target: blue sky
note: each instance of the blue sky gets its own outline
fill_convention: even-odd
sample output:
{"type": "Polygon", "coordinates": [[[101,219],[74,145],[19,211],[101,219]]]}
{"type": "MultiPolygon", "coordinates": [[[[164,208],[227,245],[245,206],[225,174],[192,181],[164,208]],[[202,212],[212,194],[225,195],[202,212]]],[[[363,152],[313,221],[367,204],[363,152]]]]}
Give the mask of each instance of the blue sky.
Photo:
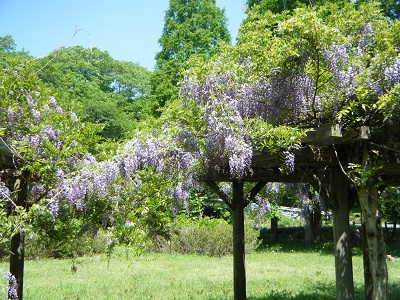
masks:
{"type": "MultiPolygon", "coordinates": [[[[90,39],[92,42],[92,46],[109,52],[114,59],[136,62],[150,70],[154,68],[154,56],[159,50],[158,40],[161,35],[164,22],[165,11],[169,8],[169,0],[33,0],[0,0],[0,36],[11,35],[14,39],[19,50],[23,48],[35,57],[43,56],[64,45],[71,39],[77,29],[85,29],[76,34],[68,46],[80,45],[86,48],[90,47],[90,39]]],[[[245,0],[217,0],[217,6],[225,9],[225,13],[228,19],[228,26],[234,42],[238,28],[245,16],[244,12],[245,0]]]]}

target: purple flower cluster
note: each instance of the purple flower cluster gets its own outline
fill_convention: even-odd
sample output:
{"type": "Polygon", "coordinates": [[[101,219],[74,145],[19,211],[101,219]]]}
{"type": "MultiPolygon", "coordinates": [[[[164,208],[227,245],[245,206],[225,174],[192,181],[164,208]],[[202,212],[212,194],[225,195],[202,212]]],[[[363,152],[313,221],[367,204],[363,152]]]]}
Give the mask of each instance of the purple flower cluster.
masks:
{"type": "Polygon", "coordinates": [[[115,186],[119,172],[119,167],[118,163],[111,161],[100,162],[96,163],[90,155],[85,157],[90,159],[90,164],[86,159],[84,162],[83,167],[78,174],[68,179],[60,178],[59,187],[60,192],[54,196],[60,201],[65,201],[71,204],[76,208],[83,211],[86,207],[86,200],[93,199],[108,199],[111,197],[112,193],[116,191],[115,186]]]}
{"type": "Polygon", "coordinates": [[[282,73],[277,72],[271,75],[269,92],[265,97],[269,113],[269,117],[266,121],[273,123],[295,123],[299,120],[306,118],[309,112],[318,111],[320,108],[320,100],[318,95],[315,95],[315,90],[313,80],[305,74],[299,69],[292,69],[292,70],[282,73]]]}
{"type": "Polygon", "coordinates": [[[308,226],[308,216],[311,210],[312,210],[312,206],[310,204],[310,195],[309,197],[310,190],[308,185],[302,184],[298,184],[297,186],[296,193],[297,202],[298,207],[302,210],[300,212],[301,216],[305,223],[305,226],[308,226]]]}
{"type": "Polygon", "coordinates": [[[293,152],[289,151],[284,151],[283,153],[285,165],[285,168],[288,173],[291,173],[295,171],[295,155],[293,152]]]}
{"type": "Polygon", "coordinates": [[[271,203],[275,203],[275,206],[280,200],[281,189],[288,185],[287,184],[277,183],[268,183],[265,187],[256,198],[257,202],[248,208],[256,211],[255,222],[254,220],[253,228],[256,229],[262,224],[262,217],[268,214],[272,211],[271,203]]]}
{"type": "Polygon", "coordinates": [[[385,78],[386,80],[390,82],[390,84],[394,86],[395,85],[399,83],[400,83],[400,56],[398,56],[398,57],[394,64],[390,67],[386,68],[384,72],[385,78]]]}
{"type": "Polygon", "coordinates": [[[332,77],[335,83],[335,89],[347,100],[355,94],[355,90],[356,86],[355,82],[356,68],[350,64],[349,57],[349,46],[345,45],[341,45],[333,44],[329,49],[325,49],[322,53],[328,68],[332,72],[332,77]]]}
{"type": "Polygon", "coordinates": [[[198,157],[199,161],[203,162],[204,170],[212,172],[228,165],[231,174],[235,177],[242,177],[246,172],[250,170],[252,155],[252,145],[249,143],[244,126],[244,120],[248,118],[260,118],[259,112],[264,110],[265,105],[260,98],[263,91],[257,86],[249,82],[241,81],[241,79],[235,72],[221,70],[217,62],[214,68],[213,73],[208,76],[203,83],[196,78],[188,75],[181,84],[180,94],[182,98],[189,103],[193,102],[202,109],[203,121],[206,127],[201,130],[205,131],[201,135],[202,142],[183,143],[192,146],[185,149],[189,151],[204,144],[204,149],[198,151],[203,153],[203,157],[198,157]]]}
{"type": "Polygon", "coordinates": [[[165,146],[162,141],[150,135],[147,139],[142,140],[138,138],[135,138],[125,144],[123,151],[124,152],[121,156],[121,168],[123,168],[123,173],[128,175],[128,172],[134,172],[139,169],[147,166],[152,167],[157,171],[161,172],[163,164],[163,148],[165,151],[165,146]]]}
{"type": "Polygon", "coordinates": [[[271,205],[267,198],[261,197],[257,197],[257,204],[258,204],[260,209],[259,210],[257,213],[256,219],[258,219],[262,217],[271,211],[271,205]]]}
{"type": "MultiPolygon", "coordinates": [[[[190,108],[192,103],[202,111],[203,121],[206,127],[201,134],[202,142],[193,142],[192,145],[205,145],[201,152],[205,154],[204,167],[208,172],[218,171],[228,165],[230,173],[233,177],[242,177],[251,170],[253,147],[246,128],[247,120],[252,119],[262,120],[274,124],[295,124],[299,121],[310,116],[316,117],[316,112],[321,111],[321,100],[315,89],[313,80],[305,73],[303,65],[287,70],[275,69],[266,77],[254,78],[250,58],[246,58],[243,63],[235,65],[236,69],[226,70],[222,61],[218,60],[213,66],[212,70],[203,79],[199,76],[187,75],[181,83],[180,90],[180,95],[188,104],[190,108]]],[[[287,160],[289,169],[294,169],[292,156],[287,156],[292,160],[287,160]]]]}
{"type": "Polygon", "coordinates": [[[18,296],[17,291],[18,288],[17,281],[14,275],[12,275],[8,270],[5,274],[5,278],[6,278],[8,282],[8,287],[7,285],[6,289],[8,296],[8,300],[18,300],[18,296]]]}

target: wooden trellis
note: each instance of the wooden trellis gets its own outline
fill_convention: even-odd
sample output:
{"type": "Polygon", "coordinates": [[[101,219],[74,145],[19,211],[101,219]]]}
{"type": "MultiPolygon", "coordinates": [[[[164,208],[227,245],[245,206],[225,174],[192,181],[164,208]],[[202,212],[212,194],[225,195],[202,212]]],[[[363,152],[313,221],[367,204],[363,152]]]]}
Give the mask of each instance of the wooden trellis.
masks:
{"type": "MultiPolygon", "coordinates": [[[[246,295],[243,246],[244,241],[242,219],[242,212],[235,212],[243,209],[248,198],[244,197],[243,182],[258,182],[253,190],[268,182],[307,183],[315,187],[324,199],[333,212],[336,279],[336,299],[354,299],[351,251],[350,240],[349,211],[357,199],[363,188],[358,186],[349,175],[356,166],[368,168],[368,159],[379,152],[380,154],[379,168],[375,169],[374,180],[371,185],[391,186],[400,185],[400,124],[393,124],[385,126],[373,127],[364,126],[351,128],[343,128],[338,125],[326,124],[308,132],[300,148],[294,151],[295,157],[295,171],[289,173],[284,171],[282,167],[283,162],[279,153],[255,152],[252,161],[252,170],[239,180],[232,178],[227,167],[222,172],[205,174],[204,180],[233,210],[233,245],[238,248],[234,252],[234,275],[235,299],[245,299],[246,295]],[[218,188],[217,182],[232,182],[234,192],[231,200],[218,188]],[[368,158],[363,162],[363,157],[368,158]]],[[[377,287],[370,288],[372,284],[366,284],[369,280],[373,281],[375,270],[365,270],[366,298],[371,299],[376,292],[377,287]]],[[[378,253],[380,261],[377,265],[382,265],[383,273],[386,269],[385,255],[378,253]]],[[[370,260],[368,252],[373,253],[376,249],[364,249],[364,260],[370,260]]],[[[377,224],[376,232],[381,231],[380,224],[377,224]]],[[[253,198],[256,193],[250,192],[253,198]]],[[[381,293],[387,293],[386,289],[381,293]]],[[[386,299],[384,294],[382,299],[386,299]]]]}

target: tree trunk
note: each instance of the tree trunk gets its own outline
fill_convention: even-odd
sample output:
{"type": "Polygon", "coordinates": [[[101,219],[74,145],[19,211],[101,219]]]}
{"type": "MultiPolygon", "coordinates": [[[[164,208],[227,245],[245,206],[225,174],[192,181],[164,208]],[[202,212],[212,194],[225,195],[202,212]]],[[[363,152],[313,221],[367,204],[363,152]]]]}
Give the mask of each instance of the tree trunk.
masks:
{"type": "Polygon", "coordinates": [[[372,277],[369,260],[369,257],[367,249],[367,241],[365,224],[363,221],[361,225],[362,231],[362,247],[363,257],[364,277],[364,281],[365,299],[368,300],[372,300],[373,298],[373,284],[372,277]]]}
{"type": "Polygon", "coordinates": [[[278,220],[280,220],[276,217],[272,217],[271,220],[271,242],[274,243],[278,242],[279,241],[278,226],[278,220]]]}
{"type": "Polygon", "coordinates": [[[388,299],[388,274],[386,262],[386,247],[382,227],[382,221],[379,208],[379,194],[377,186],[377,181],[374,177],[373,166],[373,158],[370,154],[369,144],[363,143],[361,151],[361,160],[359,176],[355,178],[357,185],[357,190],[362,216],[362,224],[364,228],[364,262],[364,272],[366,299],[374,299],[384,300],[388,299]]]}
{"type": "Polygon", "coordinates": [[[245,255],[244,232],[244,210],[245,206],[243,188],[243,182],[233,182],[233,201],[235,208],[233,211],[233,252],[234,274],[234,299],[239,300],[246,299],[246,285],[245,262],[245,255]]]}
{"type": "Polygon", "coordinates": [[[358,192],[362,216],[362,221],[364,229],[364,236],[365,240],[364,245],[364,275],[365,283],[366,299],[376,299],[383,300],[388,299],[388,275],[386,261],[386,245],[385,245],[379,210],[379,197],[377,188],[371,184],[368,186],[361,186],[357,188],[358,192]]]}
{"type": "MultiPolygon", "coordinates": [[[[16,277],[18,287],[17,289],[18,299],[21,300],[23,299],[23,286],[24,264],[24,253],[25,241],[24,230],[22,227],[19,232],[13,236],[11,240],[10,259],[10,273],[16,277]]],[[[27,196],[28,184],[25,178],[23,178],[24,174],[15,180],[14,189],[17,193],[16,205],[26,207],[27,205],[27,196]]]]}
{"type": "Polygon", "coordinates": [[[331,184],[332,194],[334,199],[332,199],[335,204],[335,210],[333,210],[333,223],[334,239],[335,261],[336,285],[336,299],[354,299],[353,271],[352,264],[352,257],[350,235],[349,212],[349,184],[347,176],[338,168],[332,169],[331,180],[331,184]]]}

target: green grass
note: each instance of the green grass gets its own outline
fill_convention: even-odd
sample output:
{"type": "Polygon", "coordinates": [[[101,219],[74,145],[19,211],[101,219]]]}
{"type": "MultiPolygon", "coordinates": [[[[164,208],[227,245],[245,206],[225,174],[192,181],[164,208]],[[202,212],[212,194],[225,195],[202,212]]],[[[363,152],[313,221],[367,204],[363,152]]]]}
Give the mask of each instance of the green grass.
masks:
{"type": "MultiPolygon", "coordinates": [[[[77,259],[77,271],[74,275],[71,271],[72,261],[50,259],[35,261],[27,261],[25,268],[24,296],[25,300],[68,299],[212,299],[233,299],[232,266],[232,257],[219,258],[190,255],[149,254],[139,257],[127,257],[122,254],[114,256],[108,265],[107,257],[102,255],[77,259]]],[[[324,253],[279,251],[273,248],[260,252],[247,255],[246,260],[248,299],[258,300],[265,299],[335,299],[334,256],[324,253]]],[[[400,262],[388,263],[390,290],[390,299],[400,299],[400,262]]],[[[353,258],[353,263],[356,299],[364,299],[362,258],[358,255],[353,258]]],[[[8,265],[1,262],[0,269],[6,270],[8,265]]]]}

